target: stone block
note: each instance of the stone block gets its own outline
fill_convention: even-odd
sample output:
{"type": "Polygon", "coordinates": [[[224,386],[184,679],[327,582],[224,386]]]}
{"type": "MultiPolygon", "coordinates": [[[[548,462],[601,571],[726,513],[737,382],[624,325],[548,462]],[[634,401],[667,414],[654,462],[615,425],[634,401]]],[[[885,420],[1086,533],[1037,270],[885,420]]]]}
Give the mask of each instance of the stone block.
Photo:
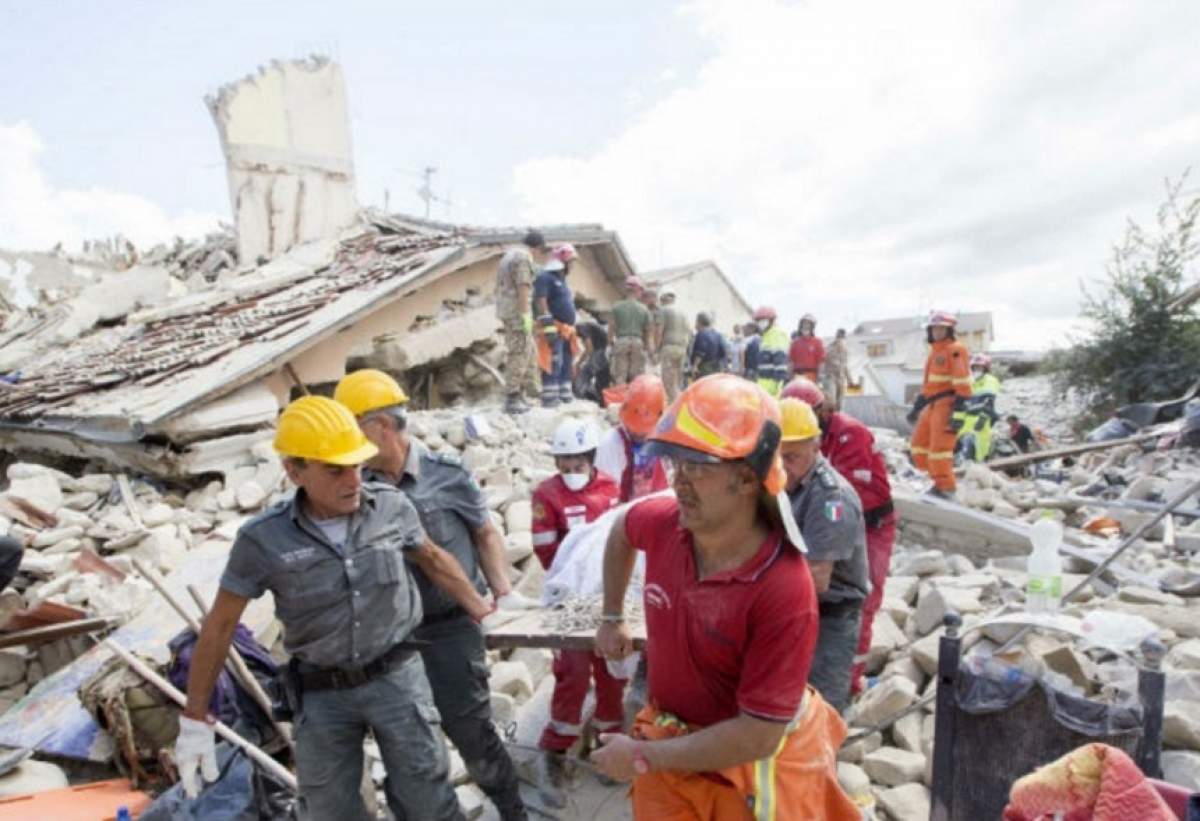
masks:
{"type": "Polygon", "coordinates": [[[884,746],[865,756],[861,766],[873,782],[891,787],[922,781],[926,762],[923,754],[889,746],[884,746]]]}
{"type": "Polygon", "coordinates": [[[1172,648],[1167,659],[1169,665],[1180,669],[1191,670],[1200,670],[1200,639],[1189,639],[1179,643],[1172,648]]]}
{"type": "Polygon", "coordinates": [[[897,575],[921,576],[948,575],[948,570],[945,555],[940,551],[928,550],[910,554],[897,571],[897,575]]]}
{"type": "Polygon", "coordinates": [[[489,689],[493,692],[505,693],[511,696],[519,703],[524,701],[532,695],[534,688],[530,672],[523,663],[511,661],[502,661],[492,665],[489,678],[489,689]]]}
{"type": "Polygon", "coordinates": [[[532,532],[527,531],[510,532],[505,541],[506,547],[506,559],[510,565],[521,562],[533,554],[532,532]]]}
{"type": "Polygon", "coordinates": [[[1173,700],[1166,702],[1164,708],[1163,731],[1163,742],[1170,746],[1200,752],[1200,703],[1192,700],[1173,700]]]}
{"type": "Polygon", "coordinates": [[[77,525],[62,527],[40,532],[34,539],[31,546],[36,549],[46,548],[67,540],[81,538],[84,534],[84,528],[77,525]]]}
{"type": "Polygon", "coordinates": [[[891,727],[891,734],[895,746],[908,751],[924,754],[922,747],[922,728],[924,717],[918,710],[901,718],[891,727]]]}
{"type": "Polygon", "coordinates": [[[530,532],[532,525],[532,507],[530,502],[526,500],[511,502],[504,512],[505,531],[509,533],[530,532]]]}
{"type": "Polygon", "coordinates": [[[32,759],[25,759],[12,770],[0,777],[0,798],[5,798],[52,790],[63,789],[69,786],[66,774],[61,768],[51,763],[32,759]]]}
{"type": "Polygon", "coordinates": [[[27,669],[27,661],[24,651],[6,649],[0,651],[0,688],[6,688],[25,680],[27,669]]]}
{"type": "Polygon", "coordinates": [[[913,615],[917,635],[923,636],[941,626],[946,613],[952,610],[960,615],[978,612],[982,609],[978,594],[974,590],[928,585],[922,592],[913,615]]]}
{"type": "Polygon", "coordinates": [[[266,502],[267,492],[255,479],[242,482],[238,485],[235,492],[237,505],[240,510],[247,511],[257,510],[266,502]]]}
{"type": "Polygon", "coordinates": [[[1121,587],[1118,592],[1118,597],[1120,601],[1138,604],[1180,606],[1184,604],[1183,600],[1178,596],[1149,588],[1133,585],[1121,587]]]}
{"type": "Polygon", "coordinates": [[[523,664],[529,672],[531,680],[535,690],[544,677],[551,673],[553,661],[553,655],[550,650],[543,648],[518,648],[511,653],[508,660],[523,664]]]}
{"type": "Polygon", "coordinates": [[[878,672],[883,667],[891,653],[898,647],[906,643],[907,639],[904,633],[896,624],[889,613],[885,610],[881,610],[876,616],[873,625],[871,643],[867,655],[865,666],[868,673],[878,672]]]}
{"type": "Polygon", "coordinates": [[[920,578],[914,575],[894,575],[887,578],[884,588],[886,597],[895,597],[910,605],[915,605],[920,583],[920,578]]]}
{"type": "Polygon", "coordinates": [[[865,809],[874,804],[874,797],[871,788],[870,778],[860,766],[848,762],[838,761],[837,766],[837,774],[838,782],[844,792],[861,808],[865,809]]]}
{"type": "Polygon", "coordinates": [[[882,791],[878,795],[878,805],[887,813],[887,817],[893,821],[928,821],[931,809],[931,792],[923,784],[911,783],[882,791]]]}
{"type": "Polygon", "coordinates": [[[874,726],[911,705],[917,698],[917,689],[915,684],[907,678],[897,676],[882,680],[873,687],[867,690],[853,706],[850,712],[850,723],[865,727],[874,726]]]}
{"type": "MultiPolygon", "coordinates": [[[[874,732],[860,739],[846,743],[839,749],[837,759],[849,763],[861,764],[866,755],[882,747],[882,733],[874,732]]],[[[861,728],[851,727],[850,734],[852,735],[861,728]]]]}
{"type": "Polygon", "coordinates": [[[490,702],[493,722],[502,729],[507,727],[515,721],[517,712],[516,700],[507,693],[492,691],[490,695],[490,702]]]}
{"type": "Polygon", "coordinates": [[[1161,756],[1161,762],[1164,780],[1186,788],[1194,792],[1200,792],[1200,753],[1187,751],[1164,751],[1161,756]]]}

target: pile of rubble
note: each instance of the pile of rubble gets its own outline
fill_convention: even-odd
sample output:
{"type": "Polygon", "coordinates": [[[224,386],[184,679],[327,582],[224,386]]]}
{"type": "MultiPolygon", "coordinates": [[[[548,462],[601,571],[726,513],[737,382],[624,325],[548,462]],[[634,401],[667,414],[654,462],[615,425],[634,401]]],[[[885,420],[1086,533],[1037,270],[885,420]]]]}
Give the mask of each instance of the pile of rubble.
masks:
{"type": "Polygon", "coordinates": [[[996,401],[998,413],[1004,418],[1011,413],[1019,416],[1025,424],[1056,442],[1069,442],[1074,438],[1073,423],[1085,413],[1086,408],[1077,395],[1071,390],[1064,392],[1056,390],[1051,375],[1032,375],[1005,379],[1001,391],[996,401]]]}

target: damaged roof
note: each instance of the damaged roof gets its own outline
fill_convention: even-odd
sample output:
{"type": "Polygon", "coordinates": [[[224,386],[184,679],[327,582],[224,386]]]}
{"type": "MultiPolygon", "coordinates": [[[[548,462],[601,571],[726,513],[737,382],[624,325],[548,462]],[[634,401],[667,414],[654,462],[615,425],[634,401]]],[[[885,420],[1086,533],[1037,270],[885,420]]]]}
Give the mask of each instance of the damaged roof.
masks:
{"type": "MultiPolygon", "coordinates": [[[[0,429],[49,432],[112,444],[137,442],[168,420],[271,373],[306,350],[424,282],[428,276],[453,271],[468,248],[519,241],[525,230],[489,229],[448,225],[407,217],[365,213],[369,228],[344,241],[325,241],[305,244],[253,271],[221,283],[221,287],[168,300],[164,305],[128,316],[123,324],[96,330],[23,363],[20,377],[12,384],[0,381],[0,429]]],[[[541,228],[548,239],[591,245],[608,277],[620,281],[633,267],[615,234],[595,225],[562,225],[541,228]]]]}

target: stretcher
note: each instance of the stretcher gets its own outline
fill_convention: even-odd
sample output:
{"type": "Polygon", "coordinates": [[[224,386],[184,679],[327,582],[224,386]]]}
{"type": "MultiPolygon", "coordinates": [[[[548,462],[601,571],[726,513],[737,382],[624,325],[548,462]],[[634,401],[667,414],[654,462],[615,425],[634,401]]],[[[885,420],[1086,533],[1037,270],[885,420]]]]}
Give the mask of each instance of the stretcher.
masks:
{"type": "MultiPolygon", "coordinates": [[[[511,649],[521,647],[537,647],[555,650],[592,650],[594,645],[594,630],[582,630],[564,634],[555,632],[546,625],[546,609],[506,612],[501,611],[487,618],[484,623],[486,645],[488,649],[511,649]]],[[[639,650],[645,645],[646,633],[645,624],[637,620],[628,623],[633,636],[634,649],[639,650]]]]}

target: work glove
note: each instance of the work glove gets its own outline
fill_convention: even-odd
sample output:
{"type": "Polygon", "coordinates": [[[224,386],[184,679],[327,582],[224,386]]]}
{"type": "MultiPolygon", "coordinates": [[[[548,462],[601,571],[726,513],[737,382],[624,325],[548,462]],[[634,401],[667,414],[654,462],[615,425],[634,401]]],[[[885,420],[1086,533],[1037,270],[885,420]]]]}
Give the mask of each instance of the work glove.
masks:
{"type": "Polygon", "coordinates": [[[215,733],[212,725],[205,721],[197,721],[181,715],[179,719],[179,731],[174,751],[175,761],[185,793],[188,798],[196,798],[200,793],[203,785],[199,777],[203,777],[203,783],[215,781],[219,775],[215,752],[215,733]]]}
{"type": "Polygon", "coordinates": [[[967,406],[967,399],[961,396],[959,396],[954,398],[953,411],[965,411],[967,406]]]}
{"type": "Polygon", "coordinates": [[[508,593],[496,599],[497,610],[505,611],[528,610],[540,608],[540,602],[522,595],[518,591],[513,590],[508,593]]]}
{"type": "Polygon", "coordinates": [[[524,332],[528,334],[531,334],[533,330],[533,318],[531,313],[522,314],[522,324],[524,332]]]}

